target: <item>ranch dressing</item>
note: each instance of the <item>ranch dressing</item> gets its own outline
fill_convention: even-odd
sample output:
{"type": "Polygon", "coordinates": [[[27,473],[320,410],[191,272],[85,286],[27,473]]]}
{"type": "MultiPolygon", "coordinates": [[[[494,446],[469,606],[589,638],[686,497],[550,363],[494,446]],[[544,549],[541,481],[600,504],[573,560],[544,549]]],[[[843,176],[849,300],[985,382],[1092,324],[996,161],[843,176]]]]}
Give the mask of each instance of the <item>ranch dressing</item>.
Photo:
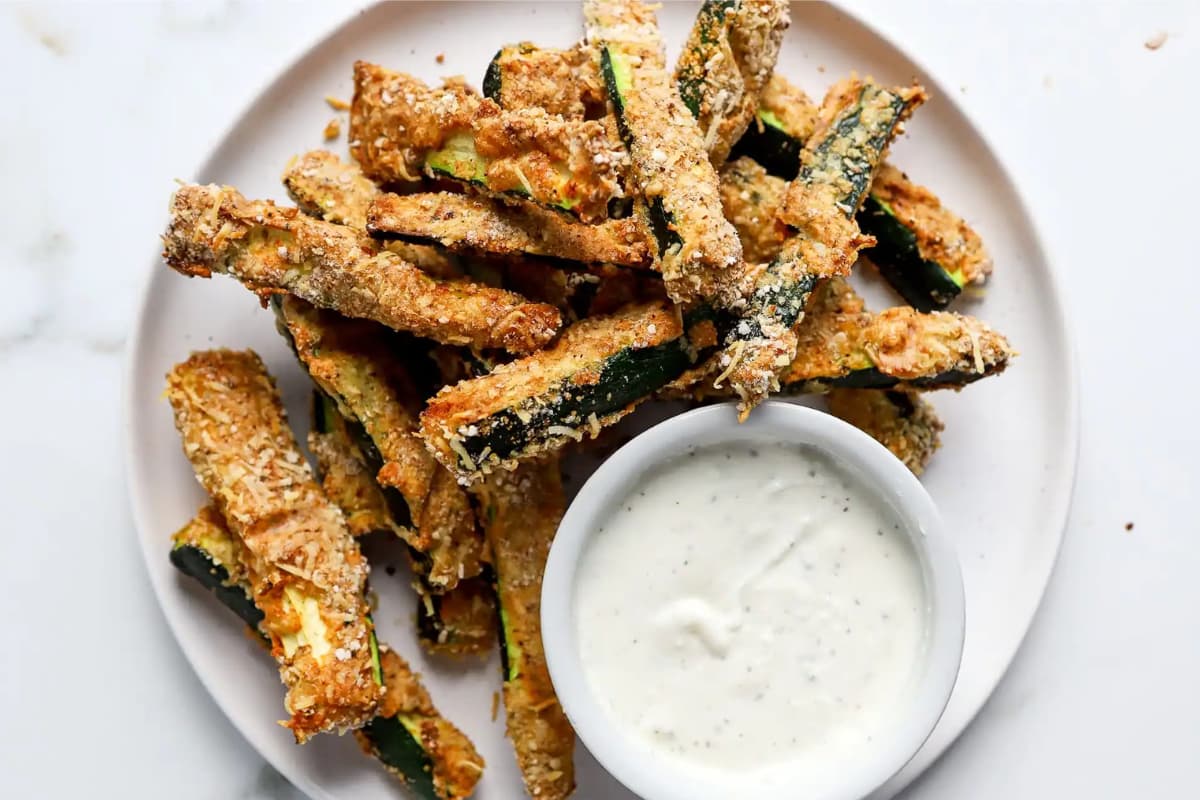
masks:
{"type": "Polygon", "coordinates": [[[600,525],[580,560],[573,603],[580,653],[588,681],[615,721],[657,750],[699,766],[732,771],[789,763],[833,770],[889,722],[903,701],[924,653],[926,606],[920,563],[893,512],[873,493],[816,448],[779,444],[731,444],[698,449],[648,472],[600,525]]]}

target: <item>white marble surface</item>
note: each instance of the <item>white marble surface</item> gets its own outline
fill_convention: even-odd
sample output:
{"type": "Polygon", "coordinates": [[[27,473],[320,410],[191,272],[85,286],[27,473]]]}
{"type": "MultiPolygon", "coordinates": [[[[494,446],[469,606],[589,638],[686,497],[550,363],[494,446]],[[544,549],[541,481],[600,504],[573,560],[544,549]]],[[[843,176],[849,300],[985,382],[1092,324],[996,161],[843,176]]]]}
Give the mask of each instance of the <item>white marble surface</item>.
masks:
{"type": "MultiPolygon", "coordinates": [[[[354,6],[200,2],[162,5],[0,5],[0,176],[0,410],[0,594],[9,613],[0,667],[0,796],[18,798],[63,797],[291,798],[295,792],[255,755],[215,708],[182,657],[154,603],[130,526],[119,443],[123,348],[174,177],[187,178],[236,112],[270,76],[354,6]]],[[[1200,386],[1190,363],[1200,277],[1190,236],[1196,230],[1195,77],[1200,74],[1200,9],[1194,4],[893,4],[871,1],[869,17],[958,89],[1023,186],[1068,289],[1082,363],[1083,433],[1080,473],[1068,536],[1042,611],[1004,683],[960,742],[906,794],[907,799],[1187,797],[1200,782],[1199,591],[1200,523],[1185,502],[1200,486],[1200,440],[1189,389],[1200,386]],[[1168,36],[1158,51],[1143,44],[1161,33],[1168,36]]]]}

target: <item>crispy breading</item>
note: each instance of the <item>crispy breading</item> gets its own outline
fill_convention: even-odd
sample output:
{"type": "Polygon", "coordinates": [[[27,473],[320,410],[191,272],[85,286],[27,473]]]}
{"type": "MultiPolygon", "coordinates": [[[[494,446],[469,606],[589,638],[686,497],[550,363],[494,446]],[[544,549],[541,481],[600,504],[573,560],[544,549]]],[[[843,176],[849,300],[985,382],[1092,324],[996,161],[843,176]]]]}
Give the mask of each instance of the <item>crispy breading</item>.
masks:
{"type": "Polygon", "coordinates": [[[529,302],[514,293],[461,281],[439,281],[390,252],[379,252],[377,245],[363,232],[306,216],[293,208],[281,208],[268,201],[248,201],[231,187],[184,185],[173,195],[171,221],[164,239],[167,264],[185,275],[208,277],[213,271],[228,273],[257,292],[288,292],[322,307],[331,308],[348,317],[372,319],[393,328],[449,344],[463,344],[481,348],[500,348],[519,353],[534,351],[555,335],[562,319],[554,307],[529,302]]]}
{"type": "Polygon", "coordinates": [[[321,390],[314,390],[311,407],[312,421],[308,436],[308,445],[317,462],[317,473],[327,497],[341,510],[351,533],[356,537],[383,531],[392,532],[406,541],[415,535],[397,523],[389,512],[385,498],[350,431],[332,399],[321,390]]]}
{"type": "Polygon", "coordinates": [[[718,168],[725,163],[734,144],[746,130],[760,105],[760,96],[773,72],[785,31],[789,24],[788,3],[780,0],[708,0],[699,12],[675,68],[675,81],[683,101],[697,118],[711,163],[718,168]]]}
{"type": "Polygon", "coordinates": [[[633,218],[607,220],[595,225],[584,224],[558,213],[528,204],[518,207],[483,198],[446,193],[404,195],[384,194],[375,199],[368,212],[367,230],[377,237],[395,237],[420,242],[435,242],[453,251],[484,253],[497,256],[532,255],[588,264],[606,262],[631,267],[652,267],[655,260],[643,227],[633,218]]]}
{"type": "Polygon", "coordinates": [[[504,111],[492,100],[482,99],[458,84],[434,89],[414,77],[360,61],[355,64],[355,93],[351,117],[351,154],[369,177],[382,182],[411,181],[423,174],[457,177],[498,196],[516,194],[548,206],[566,209],[588,222],[606,218],[610,201],[623,195],[620,178],[627,159],[618,142],[609,139],[606,126],[600,121],[568,120],[537,107],[504,111]],[[452,169],[438,166],[444,159],[452,169]]]}
{"type": "Polygon", "coordinates": [[[434,594],[418,581],[414,586],[418,594],[417,625],[420,643],[425,650],[435,655],[456,657],[488,654],[497,642],[497,614],[491,580],[486,574],[462,580],[452,589],[434,594]]]}
{"type": "Polygon", "coordinates": [[[768,174],[765,169],[750,158],[745,156],[726,163],[720,173],[720,189],[724,213],[736,229],[742,244],[746,263],[759,264],[769,262],[777,256],[787,236],[786,227],[776,223],[776,215],[787,185],[786,181],[768,174]]]}
{"type": "MultiPolygon", "coordinates": [[[[283,175],[283,182],[290,196],[301,210],[330,222],[349,226],[361,230],[366,229],[368,208],[381,191],[375,184],[365,177],[358,166],[341,161],[336,155],[324,150],[315,150],[293,158],[289,163],[283,175]]],[[[450,279],[461,277],[463,273],[456,263],[434,247],[396,241],[387,243],[382,247],[436,277],[450,279]]]]}
{"type": "Polygon", "coordinates": [[[494,58],[484,82],[484,91],[504,109],[540,108],[568,119],[594,118],[604,113],[606,102],[603,83],[596,67],[596,55],[592,48],[581,42],[567,49],[540,48],[528,42],[503,47],[494,58]]]}
{"type": "Polygon", "coordinates": [[[777,73],[772,76],[760,98],[759,108],[775,117],[781,124],[782,129],[802,142],[806,142],[811,137],[819,122],[819,108],[802,89],[792,84],[783,76],[777,73]]]}
{"type": "Polygon", "coordinates": [[[681,100],[670,75],[661,63],[662,45],[650,6],[630,0],[614,4],[605,0],[586,0],[584,7],[589,42],[601,49],[602,64],[606,59],[613,84],[607,88],[615,108],[622,137],[630,152],[631,172],[649,207],[649,212],[663,220],[657,228],[663,280],[672,299],[681,304],[710,303],[727,309],[742,301],[742,250],[734,229],[723,216],[716,173],[708,159],[704,138],[694,117],[681,100]],[[617,88],[617,73],[619,69],[629,85],[617,88]],[[624,66],[612,67],[614,58],[624,66]]]}
{"type": "Polygon", "coordinates": [[[376,478],[380,484],[397,488],[406,501],[415,532],[405,530],[410,545],[429,559],[427,578],[436,588],[451,589],[461,580],[480,574],[483,545],[467,495],[448,472],[439,466],[416,436],[418,397],[402,364],[377,326],[323,311],[298,298],[287,295],[276,302],[282,324],[302,364],[317,385],[336,402],[340,413],[361,425],[383,461],[376,478]]]}
{"type": "MultiPolygon", "coordinates": [[[[611,404],[578,420],[573,413],[560,420],[555,410],[574,401],[578,393],[596,386],[606,361],[623,352],[646,352],[680,340],[683,332],[677,310],[662,304],[654,303],[627,308],[609,317],[590,317],[568,327],[552,348],[500,365],[487,374],[446,387],[430,399],[421,416],[420,436],[440,461],[465,481],[472,481],[500,466],[510,467],[518,460],[555,450],[568,442],[595,434],[629,414],[645,397],[613,397],[611,404]],[[483,443],[502,425],[521,425],[524,430],[536,432],[502,453],[483,443]]],[[[621,384],[627,384],[631,376],[621,376],[621,384]]]]}
{"type": "Polygon", "coordinates": [[[874,239],[861,233],[853,217],[890,142],[912,111],[926,98],[920,86],[887,89],[869,80],[853,76],[832,86],[821,107],[818,126],[802,151],[800,175],[787,186],[777,217],[789,226],[791,234],[769,268],[752,272],[754,285],[744,322],[748,332],[734,335],[721,356],[722,376],[726,376],[740,397],[739,409],[742,419],[778,385],[780,371],[792,361],[798,348],[797,331],[808,293],[817,279],[848,275],[860,249],[874,245],[874,239]]]}
{"type": "MultiPolygon", "coordinates": [[[[483,773],[485,761],[465,734],[438,712],[417,674],[394,650],[380,646],[380,663],[387,691],[377,719],[397,720],[410,735],[419,739],[422,749],[429,758],[432,768],[429,777],[438,800],[463,800],[473,793],[483,773]]],[[[379,750],[371,740],[370,730],[354,732],[359,743],[366,754],[379,757],[379,750]]],[[[388,764],[384,766],[401,778],[408,780],[418,776],[406,776],[388,764]]]]}
{"type": "Polygon", "coordinates": [[[940,446],[940,433],[944,428],[931,403],[918,393],[909,391],[870,389],[834,389],[827,396],[828,407],[833,414],[867,433],[886,447],[916,475],[921,475],[934,453],[940,446]]]}
{"type": "Polygon", "coordinates": [[[216,350],[196,353],[169,372],[167,393],[186,453],[199,479],[252,559],[253,599],[265,616],[260,628],[269,636],[287,693],[285,705],[292,717],[286,724],[301,743],[321,731],[358,728],[374,713],[382,691],[373,679],[369,639],[371,628],[364,592],[368,568],[339,511],[324,496],[294,439],[275,385],[258,356],[251,351],[216,350]]]}
{"type": "Polygon", "coordinates": [[[573,757],[575,734],[556,698],[545,661],[540,624],[542,578],[550,546],[565,509],[558,458],[552,456],[522,464],[513,471],[497,470],[476,486],[486,535],[493,552],[498,597],[503,616],[505,673],[503,690],[508,732],[530,797],[550,799],[566,798],[575,788],[573,757]]]}
{"type": "Polygon", "coordinates": [[[992,261],[977,232],[955,213],[943,206],[939,198],[928,189],[910,181],[904,173],[890,164],[884,164],[876,175],[871,185],[871,196],[886,206],[896,218],[915,234],[918,252],[921,258],[938,264],[949,273],[960,275],[964,283],[983,283],[992,270],[992,261]]]}
{"type": "MultiPolygon", "coordinates": [[[[366,754],[379,758],[383,757],[371,738],[372,729],[394,723],[401,724],[412,735],[419,736],[422,747],[432,766],[430,778],[438,798],[445,800],[458,800],[469,796],[482,775],[484,761],[468,738],[455,726],[439,714],[418,676],[400,656],[385,645],[379,645],[380,671],[383,682],[383,694],[375,714],[364,729],[355,729],[355,735],[366,754]]],[[[227,586],[247,602],[251,602],[253,576],[245,566],[246,552],[240,541],[229,529],[219,511],[211,504],[204,507],[174,538],[177,548],[182,541],[200,548],[227,570],[230,576],[227,586]]],[[[406,781],[411,777],[398,774],[395,768],[384,763],[384,767],[406,781]]]]}

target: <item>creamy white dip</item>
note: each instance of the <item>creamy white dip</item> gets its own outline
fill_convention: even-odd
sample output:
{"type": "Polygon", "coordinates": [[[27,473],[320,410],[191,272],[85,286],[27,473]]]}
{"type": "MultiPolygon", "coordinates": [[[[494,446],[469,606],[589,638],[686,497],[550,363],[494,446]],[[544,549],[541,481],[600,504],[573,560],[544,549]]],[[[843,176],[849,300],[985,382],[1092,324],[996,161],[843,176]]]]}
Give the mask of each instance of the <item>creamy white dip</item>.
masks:
{"type": "Polygon", "coordinates": [[[696,765],[731,771],[801,761],[827,770],[865,744],[893,718],[914,678],[924,653],[926,606],[920,562],[893,512],[874,493],[818,450],[801,446],[733,444],[698,449],[647,473],[593,534],[580,561],[573,601],[581,657],[589,683],[616,722],[656,749],[696,765]]]}

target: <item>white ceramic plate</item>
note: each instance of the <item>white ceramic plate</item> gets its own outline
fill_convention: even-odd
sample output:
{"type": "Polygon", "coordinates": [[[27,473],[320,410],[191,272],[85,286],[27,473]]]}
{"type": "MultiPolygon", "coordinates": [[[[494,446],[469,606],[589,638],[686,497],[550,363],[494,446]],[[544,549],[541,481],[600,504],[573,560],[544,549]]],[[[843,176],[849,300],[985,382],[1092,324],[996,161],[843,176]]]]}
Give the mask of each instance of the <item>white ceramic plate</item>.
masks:
{"type": "MultiPolygon", "coordinates": [[[[879,794],[888,797],[918,774],[950,744],[982,706],[1010,662],[1038,605],[1061,541],[1075,469],[1078,427],[1076,370],[1058,292],[1034,227],[1011,181],[976,128],[954,104],[953,95],[896,47],[853,18],[827,5],[796,4],[778,68],[818,98],[832,80],[858,69],[891,84],[919,76],[933,95],[894,148],[892,159],[978,227],[994,254],[998,269],[984,301],[959,309],[980,315],[1007,334],[1023,354],[1007,372],[958,394],[940,393],[933,399],[946,424],[943,446],[924,479],[949,525],[963,562],[968,622],[964,660],[955,694],[937,730],[914,761],[879,794]]],[[[297,786],[315,798],[394,798],[404,793],[346,737],[322,737],[300,749],[275,721],[283,715],[277,672],[226,610],[174,571],[167,561],[170,534],[193,514],[204,499],[182,454],[162,392],[164,373],[194,349],[221,346],[256,348],[277,377],[302,440],[306,423],[307,382],[253,296],[230,279],[186,280],[156,260],[130,350],[127,395],[127,455],[133,510],[153,585],[180,644],[215,700],[256,749],[297,786]]],[[[332,114],[321,98],[329,94],[350,97],[352,61],[365,58],[430,79],[461,73],[478,83],[491,56],[504,43],[531,40],[547,46],[567,46],[582,30],[575,3],[382,4],[352,18],[298,60],[255,100],[212,154],[196,179],[237,185],[247,196],[286,199],[278,178],[289,156],[322,144],[320,131],[332,114]]],[[[498,664],[441,664],[424,657],[413,639],[407,577],[377,568],[371,584],[379,595],[381,635],[420,668],[440,709],[470,734],[489,764],[477,798],[503,800],[523,794],[501,718],[491,720],[492,694],[499,688],[498,664]]],[[[582,749],[576,756],[581,800],[630,798],[582,749]]],[[[668,41],[678,48],[695,14],[693,4],[667,4],[659,14],[668,41]]],[[[643,409],[626,426],[632,433],[670,411],[661,407],[643,409]]],[[[862,288],[877,308],[897,302],[875,284],[862,288]]],[[[370,550],[377,564],[402,564],[397,552],[370,550]]],[[[574,483],[586,476],[586,464],[570,469],[574,483]]],[[[164,203],[172,186],[163,175],[164,203]]]]}

